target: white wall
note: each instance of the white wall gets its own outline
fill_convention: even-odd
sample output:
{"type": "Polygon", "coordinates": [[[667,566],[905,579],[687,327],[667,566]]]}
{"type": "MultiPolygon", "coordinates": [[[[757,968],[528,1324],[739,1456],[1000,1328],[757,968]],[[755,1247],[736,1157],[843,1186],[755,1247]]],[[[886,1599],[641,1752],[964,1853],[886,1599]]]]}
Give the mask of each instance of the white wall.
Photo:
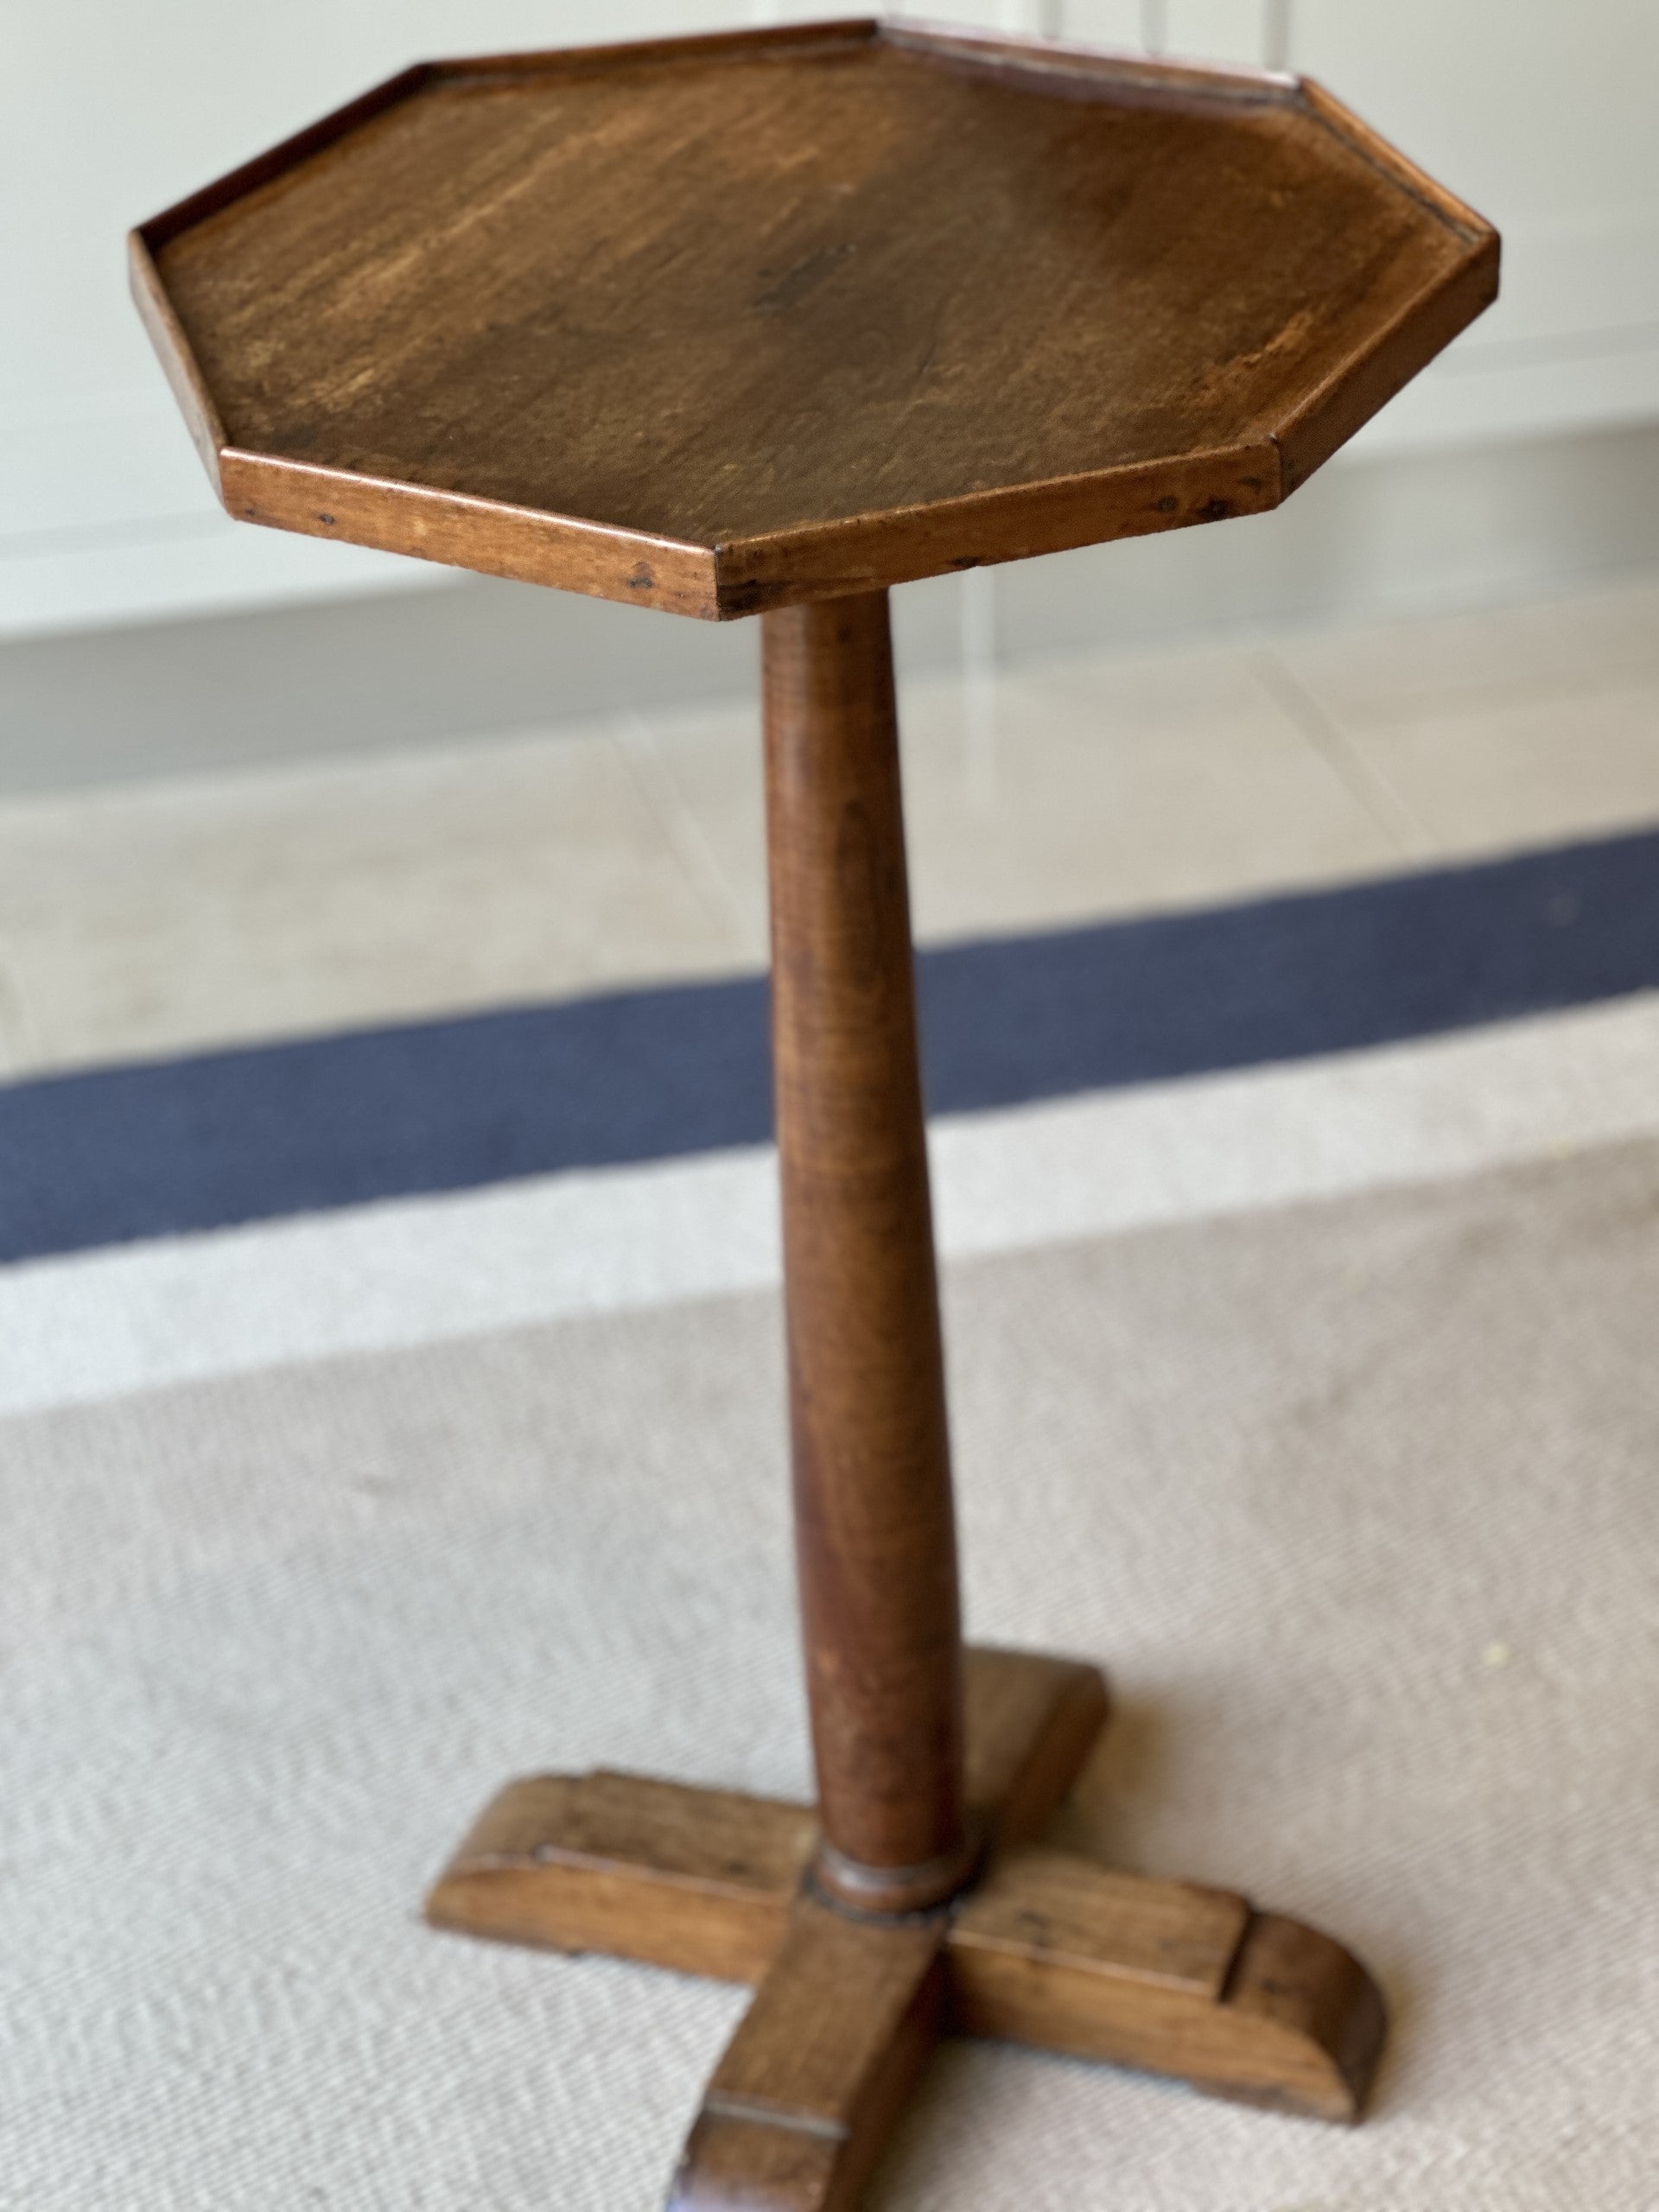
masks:
{"type": "MultiPolygon", "coordinates": [[[[826,0],[270,0],[257,8],[201,0],[23,0],[8,26],[8,67],[0,80],[0,634],[36,631],[443,581],[445,571],[272,532],[235,530],[219,515],[126,298],[120,241],[126,227],[364,86],[419,56],[852,12],[826,0]]],[[[1286,64],[1319,77],[1503,228],[1506,293],[1497,308],[1357,441],[1357,455],[1659,418],[1659,140],[1650,99],[1659,73],[1659,6],[1652,0],[1578,0],[1567,32],[1558,0],[947,0],[950,18],[1199,55],[1286,64]]]]}

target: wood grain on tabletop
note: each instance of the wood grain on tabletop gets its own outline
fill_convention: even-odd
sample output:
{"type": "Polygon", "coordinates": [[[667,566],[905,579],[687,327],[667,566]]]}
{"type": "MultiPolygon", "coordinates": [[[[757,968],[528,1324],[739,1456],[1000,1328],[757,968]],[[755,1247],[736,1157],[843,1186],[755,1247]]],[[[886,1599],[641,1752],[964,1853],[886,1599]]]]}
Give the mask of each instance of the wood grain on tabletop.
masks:
{"type": "Polygon", "coordinates": [[[138,255],[149,257],[222,434],[223,495],[233,512],[699,613],[734,613],[1036,550],[1269,507],[1483,305],[1496,284],[1491,233],[1328,100],[1278,78],[1071,55],[1032,45],[861,24],[406,72],[386,98],[147,226],[138,255]]]}

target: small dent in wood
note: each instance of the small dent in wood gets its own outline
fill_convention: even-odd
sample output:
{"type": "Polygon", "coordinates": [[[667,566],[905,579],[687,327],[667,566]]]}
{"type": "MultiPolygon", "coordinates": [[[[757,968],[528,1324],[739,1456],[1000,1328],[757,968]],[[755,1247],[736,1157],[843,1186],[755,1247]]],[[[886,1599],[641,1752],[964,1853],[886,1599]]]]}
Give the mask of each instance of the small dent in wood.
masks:
{"type": "MultiPolygon", "coordinates": [[[[755,313],[777,315],[794,306],[813,291],[857,250],[855,241],[847,241],[820,248],[798,263],[757,296],[753,303],[755,313]]],[[[764,268],[760,273],[764,278],[772,273],[764,268]]]]}

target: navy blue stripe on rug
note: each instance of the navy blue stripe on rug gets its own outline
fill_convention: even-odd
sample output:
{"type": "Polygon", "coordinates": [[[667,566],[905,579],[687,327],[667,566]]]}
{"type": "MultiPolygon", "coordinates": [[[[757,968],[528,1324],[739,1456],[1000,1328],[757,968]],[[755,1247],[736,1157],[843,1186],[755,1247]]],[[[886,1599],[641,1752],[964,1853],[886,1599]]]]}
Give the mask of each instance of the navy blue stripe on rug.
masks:
{"type": "MultiPolygon", "coordinates": [[[[582,1167],[609,1166],[763,1141],[770,1134],[766,983],[758,977],[649,989],[17,1083],[0,1088],[0,1257],[10,1260],[582,1167]]],[[[1659,985],[1659,833],[1643,832],[1483,863],[1230,906],[930,950],[918,961],[928,1101],[933,1112],[963,1112],[1381,1045],[1613,997],[1659,985]]]]}

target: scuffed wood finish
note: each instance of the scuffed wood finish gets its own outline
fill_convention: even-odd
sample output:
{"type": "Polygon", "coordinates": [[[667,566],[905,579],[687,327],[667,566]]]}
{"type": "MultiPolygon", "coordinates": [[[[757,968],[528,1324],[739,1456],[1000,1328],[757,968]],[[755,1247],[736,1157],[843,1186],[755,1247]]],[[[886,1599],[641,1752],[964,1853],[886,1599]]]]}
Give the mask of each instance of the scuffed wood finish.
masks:
{"type": "Polygon", "coordinates": [[[1173,2065],[1166,2068],[1207,2093],[1268,2109],[1349,2124],[1362,2117],[1387,2031],[1387,2015],[1381,1993],[1363,1963],[1324,1932],[1280,1915],[1262,1912],[1254,1913],[1224,1997],[1204,2031],[1195,2019],[1173,2065]]]}
{"type": "Polygon", "coordinates": [[[1095,1865],[1072,1853],[1028,1847],[1003,1854],[957,1914],[951,1940],[965,1980],[972,1984],[971,1962],[982,1960],[986,1983],[995,1982],[994,1961],[1021,1966],[1035,1961],[1051,1975],[1104,1974],[1122,1980],[1174,1988],[1212,2002],[1219,1996],[1249,1916],[1245,1899],[1231,1892],[1129,1875],[1095,1865]]]}
{"type": "MultiPolygon", "coordinates": [[[[431,1894],[429,1917],[456,1931],[567,1950],[592,1950],[762,1986],[758,1999],[709,2088],[675,2201],[688,2212],[742,2203],[778,2212],[849,2205],[934,2032],[991,2037],[1182,2078],[1206,2093],[1332,2121],[1358,2118],[1382,2042],[1384,2009],[1365,1969],[1331,1938],[1220,1889],[1128,1874],[1063,1852],[1006,1841],[956,1904],[916,1920],[876,1921],[829,1908],[810,1891],[817,1822],[810,1808],[604,1772],[513,1783],[486,1812],[431,1894]]],[[[1058,1802],[1057,1777],[1104,1711],[1103,1690],[1093,1668],[1036,1655],[976,1649],[968,1654],[969,1799],[994,1834],[1035,1819],[1034,1774],[1058,1802]]]]}
{"type": "MultiPolygon", "coordinates": [[[[977,1647],[966,1652],[968,1803],[998,1844],[980,1882],[925,1926],[944,1945],[947,2031],[996,2037],[1181,2077],[1210,2094],[1332,2120],[1357,2118],[1382,2044],[1385,2017],[1376,1986],[1352,1955],[1325,1936],[1215,1888],[1135,1876],[1025,1841],[1058,1805],[1105,1716],[1105,1690],[1096,1669],[1053,1656],[977,1647]]],[[[797,1939],[818,1962],[836,1955],[824,1921],[884,1940],[888,1929],[814,1908],[803,1892],[818,1831],[811,1808],[603,1772],[512,1783],[487,1808],[431,1893],[429,1918],[454,1931],[568,1951],[591,1950],[739,1982],[762,1983],[797,1939]]],[[[722,2204],[716,2188],[753,2187],[755,2204],[789,2212],[851,2202],[845,2143],[804,2089],[780,2090],[792,2067],[823,2067],[843,2082],[859,2072],[844,2053],[885,2050],[885,2014],[843,1983],[830,2025],[810,2021],[799,2053],[791,2044],[813,1969],[787,1972],[719,2076],[693,2139],[698,2207],[722,2204]],[[756,2093],[762,2059],[770,2088],[756,2093]]],[[[910,1968],[860,1948],[858,1971],[889,1992],[910,1968]]],[[[896,2096],[911,2060],[878,2073],[896,2096]]]]}
{"type": "Polygon", "coordinates": [[[928,1172],[920,1090],[891,650],[885,594],[791,609],[766,618],[763,649],[776,1115],[781,1176],[796,1535],[808,1688],[823,1831],[821,1878],[846,1900],[882,1911],[915,1909],[946,1897],[965,1874],[969,1841],[963,1820],[963,1724],[957,1560],[928,1172]]]}
{"type": "MultiPolygon", "coordinates": [[[[426,1910],[431,1924],[453,1931],[565,1952],[596,1951],[730,1981],[759,1981],[776,1951],[819,1836],[814,1808],[602,1770],[586,1776],[538,1775],[509,1783],[484,1810],[430,1893],[426,1910]]],[[[1082,1662],[1033,1653],[973,1646],[965,1650],[967,1807],[995,1845],[1037,1834],[1066,1794],[1107,1715],[1106,1691],[1098,1669],[1082,1662]]]]}
{"type": "Polygon", "coordinates": [[[1099,54],[1050,43],[861,20],[590,50],[419,65],[144,226],[135,242],[135,285],[164,358],[233,516],[682,613],[720,619],[974,565],[1273,507],[1496,293],[1497,242],[1489,228],[1316,87],[1274,75],[1099,54]]]}
{"type": "Polygon", "coordinates": [[[668,2200],[672,2212],[851,2212],[928,2056],[942,2020],[945,1988],[941,1918],[904,1924],[864,1923],[806,1897],[795,1906],[782,1947],[711,2079],[668,2200]]]}
{"type": "Polygon", "coordinates": [[[955,1916],[949,1938],[955,2032],[995,2037],[1182,2078],[1209,2093],[1332,2121],[1358,2118],[1382,2045],[1386,2019],[1376,1986],[1353,1956],[1321,1933],[1274,1915],[1257,1914],[1231,1892],[1122,1875],[1067,1854],[1035,1851],[1007,1857],[955,1916]]]}
{"type": "Polygon", "coordinates": [[[586,1777],[539,1776],[510,1784],[487,1808],[429,1895],[426,1914],[432,1924],[460,1932],[569,1952],[596,1951],[721,1980],[754,1981],[763,1974],[785,1933],[789,1910],[817,1838],[817,1820],[810,1808],[601,1771],[586,1777]]]}
{"type": "Polygon", "coordinates": [[[404,487],[346,471],[281,461],[227,446],[217,456],[222,500],[232,518],[443,563],[477,573],[537,581],[537,566],[556,569],[563,588],[704,618],[715,611],[702,550],[659,537],[435,489],[404,487]],[[386,503],[391,491],[398,492],[395,512],[386,503]]]}
{"type": "Polygon", "coordinates": [[[1282,458],[1272,439],[1170,458],[1153,467],[1140,464],[974,493],[903,509],[875,511],[729,542],[715,556],[716,611],[723,618],[804,600],[868,591],[907,579],[1264,511],[1279,502],[1282,458]],[[981,549],[970,557],[960,550],[969,545],[981,549]]]}

